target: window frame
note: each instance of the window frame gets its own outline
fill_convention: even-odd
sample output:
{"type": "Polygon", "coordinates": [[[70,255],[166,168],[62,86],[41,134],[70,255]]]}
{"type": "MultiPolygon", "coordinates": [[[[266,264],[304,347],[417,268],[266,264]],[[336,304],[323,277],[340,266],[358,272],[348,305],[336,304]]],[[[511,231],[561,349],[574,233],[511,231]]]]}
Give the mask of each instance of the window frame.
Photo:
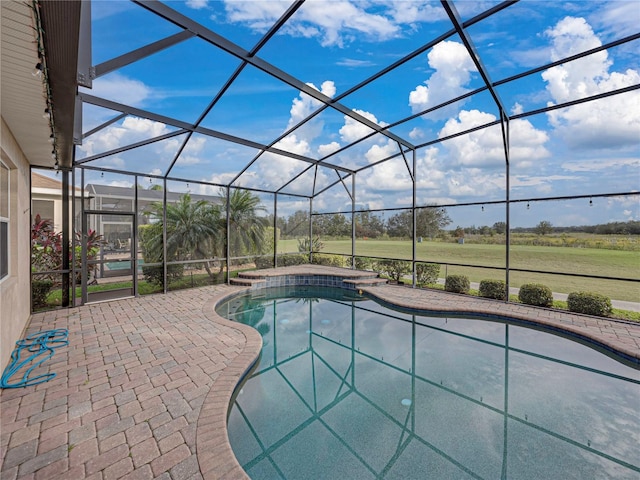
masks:
{"type": "Polygon", "coordinates": [[[10,264],[10,224],[11,208],[10,199],[11,169],[0,159],[0,283],[9,278],[11,273],[10,264]]]}

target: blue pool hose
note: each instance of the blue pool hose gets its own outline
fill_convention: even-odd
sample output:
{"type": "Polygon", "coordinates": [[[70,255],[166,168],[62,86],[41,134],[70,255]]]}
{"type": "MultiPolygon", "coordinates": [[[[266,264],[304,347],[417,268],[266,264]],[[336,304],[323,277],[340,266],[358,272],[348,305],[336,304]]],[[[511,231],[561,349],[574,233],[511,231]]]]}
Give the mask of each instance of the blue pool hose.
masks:
{"type": "Polygon", "coordinates": [[[34,369],[53,356],[55,349],[64,346],[68,345],[68,329],[55,329],[31,334],[24,339],[16,342],[16,347],[11,355],[11,361],[4,371],[0,380],[0,388],[20,388],[39,384],[50,380],[56,376],[56,373],[46,373],[30,378],[28,377],[34,369]],[[18,373],[21,369],[32,362],[34,363],[25,372],[22,379],[14,383],[10,383],[12,377],[18,373]],[[24,355],[31,354],[26,358],[22,359],[24,351],[24,355]]]}

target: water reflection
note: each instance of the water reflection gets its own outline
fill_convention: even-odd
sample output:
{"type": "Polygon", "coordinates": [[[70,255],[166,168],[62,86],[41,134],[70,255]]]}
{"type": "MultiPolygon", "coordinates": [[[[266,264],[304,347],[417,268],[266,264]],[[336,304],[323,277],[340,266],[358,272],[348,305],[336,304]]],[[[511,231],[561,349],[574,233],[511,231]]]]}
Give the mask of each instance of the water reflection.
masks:
{"type": "Polygon", "coordinates": [[[350,478],[447,479],[451,478],[518,479],[562,478],[591,479],[609,478],[640,479],[640,372],[579,343],[522,327],[475,319],[415,316],[388,310],[369,300],[357,301],[337,295],[318,301],[299,301],[305,294],[317,298],[317,292],[311,291],[286,299],[268,297],[235,299],[237,307],[225,306],[225,314],[231,318],[248,320],[262,333],[265,343],[260,364],[238,395],[229,417],[229,435],[235,455],[252,478],[350,478]]]}

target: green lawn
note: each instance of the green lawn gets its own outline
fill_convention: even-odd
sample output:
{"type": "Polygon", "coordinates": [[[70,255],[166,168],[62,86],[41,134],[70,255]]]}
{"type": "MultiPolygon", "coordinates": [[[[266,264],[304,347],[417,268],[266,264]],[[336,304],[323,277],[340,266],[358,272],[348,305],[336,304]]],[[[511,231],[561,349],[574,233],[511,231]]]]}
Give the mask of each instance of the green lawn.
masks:
{"type": "MultiPolygon", "coordinates": [[[[616,278],[640,279],[640,256],[639,252],[586,248],[554,247],[513,245],[511,249],[510,268],[605,276],[616,278]]],[[[417,259],[436,263],[441,262],[474,265],[478,267],[460,267],[450,266],[441,268],[440,277],[453,273],[467,275],[473,283],[488,278],[504,279],[503,271],[479,268],[484,266],[505,268],[505,248],[500,245],[443,243],[439,242],[423,242],[417,244],[417,259]]],[[[603,280],[548,274],[521,273],[512,271],[510,277],[511,286],[517,287],[525,283],[543,283],[556,292],[567,293],[578,290],[584,290],[602,293],[613,299],[640,302],[640,283],[610,280],[603,280]]],[[[356,256],[366,256],[411,259],[411,242],[394,240],[358,240],[356,244],[356,256]]],[[[345,254],[351,254],[351,240],[323,240],[324,245],[323,252],[345,254]]],[[[297,240],[286,240],[279,243],[279,251],[296,252],[297,248],[297,240]]]]}

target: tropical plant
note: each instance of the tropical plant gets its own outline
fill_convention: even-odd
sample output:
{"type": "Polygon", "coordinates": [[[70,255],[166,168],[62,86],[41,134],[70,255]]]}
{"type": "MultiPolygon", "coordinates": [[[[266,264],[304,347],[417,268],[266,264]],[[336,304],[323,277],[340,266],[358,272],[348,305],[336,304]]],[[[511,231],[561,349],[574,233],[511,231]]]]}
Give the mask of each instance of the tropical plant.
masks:
{"type": "MultiPolygon", "coordinates": [[[[31,228],[32,272],[48,272],[61,270],[63,266],[63,244],[61,232],[55,232],[53,221],[49,219],[43,219],[38,213],[31,228]]],[[[95,230],[90,229],[85,237],[87,252],[87,259],[92,260],[96,258],[104,241],[103,236],[98,234],[95,230]]],[[[76,230],[75,235],[76,240],[74,268],[79,272],[82,267],[81,245],[82,239],[82,233],[76,230]]],[[[39,275],[39,279],[49,279],[56,285],[55,274],[39,275]]],[[[87,267],[89,277],[98,265],[89,263],[87,267]]],[[[69,261],[72,257],[71,250],[69,250],[69,261]]],[[[76,276],[76,281],[80,282],[80,277],[76,276]]]]}
{"type": "MultiPolygon", "coordinates": [[[[202,264],[211,278],[221,274],[223,270],[223,264],[218,262],[219,270],[216,274],[211,270],[216,257],[226,257],[226,218],[222,205],[210,203],[204,200],[193,201],[188,193],[181,196],[177,202],[166,204],[166,249],[168,261],[203,260],[202,264]]],[[[262,253],[265,237],[265,219],[257,214],[265,210],[257,196],[246,190],[235,189],[229,199],[230,248],[234,256],[239,256],[262,253]]],[[[146,213],[150,216],[151,226],[140,236],[145,263],[161,263],[163,259],[163,205],[160,201],[150,205],[146,213]]]]}
{"type": "Polygon", "coordinates": [[[231,254],[233,256],[242,256],[263,253],[265,235],[266,219],[258,214],[267,210],[262,204],[259,197],[248,190],[234,189],[231,194],[229,200],[229,223],[230,233],[229,237],[231,254]]]}
{"type": "Polygon", "coordinates": [[[325,247],[319,236],[315,236],[311,240],[307,237],[297,240],[298,246],[298,252],[302,253],[317,252],[321,251],[325,247]]]}
{"type": "Polygon", "coordinates": [[[52,219],[43,219],[37,214],[31,229],[32,272],[43,272],[59,270],[62,266],[62,234],[55,232],[52,219]]]}
{"type": "MultiPolygon", "coordinates": [[[[222,216],[220,206],[212,204],[204,200],[192,201],[190,193],[186,193],[180,197],[178,202],[166,204],[166,244],[167,260],[174,261],[204,259],[203,265],[208,274],[213,277],[211,269],[211,259],[218,254],[223,238],[220,226],[222,216]]],[[[145,263],[158,263],[163,261],[163,202],[155,202],[149,206],[147,213],[151,218],[152,226],[141,237],[143,254],[145,263]]]]}

